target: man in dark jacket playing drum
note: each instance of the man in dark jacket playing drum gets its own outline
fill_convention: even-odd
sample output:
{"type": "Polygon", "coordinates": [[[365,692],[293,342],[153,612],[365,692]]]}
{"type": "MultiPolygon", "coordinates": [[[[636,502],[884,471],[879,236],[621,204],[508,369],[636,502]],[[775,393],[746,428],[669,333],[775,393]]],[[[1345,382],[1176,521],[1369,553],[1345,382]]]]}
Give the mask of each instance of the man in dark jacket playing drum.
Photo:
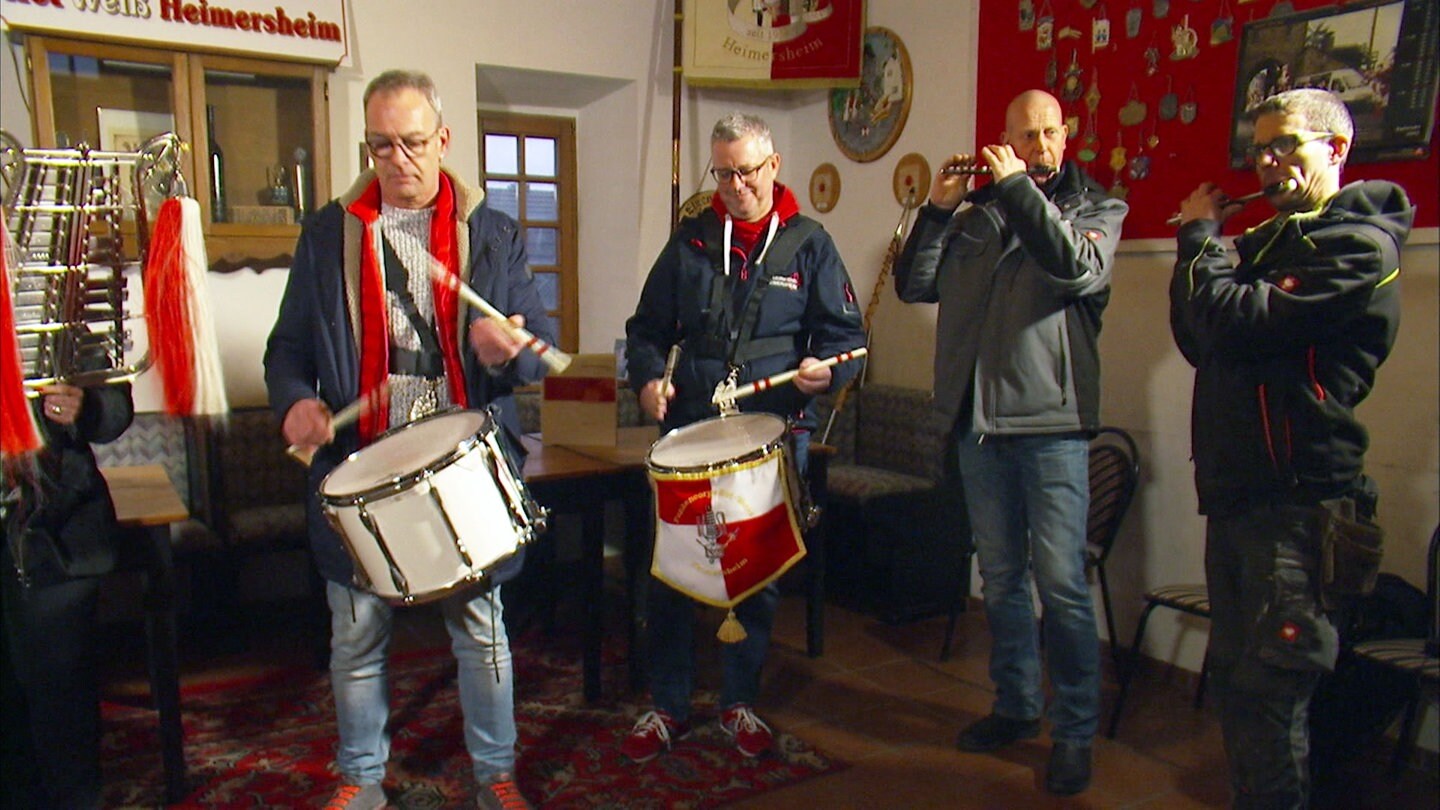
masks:
{"type": "MultiPolygon", "coordinates": [[[[812,220],[800,214],[795,194],[775,180],[781,163],[767,124],[758,117],[735,112],[718,121],[711,133],[711,173],[719,185],[708,210],[682,221],[653,265],[634,314],[627,322],[627,366],[642,409],[671,431],[718,415],[713,399],[718,385],[755,382],[799,368],[796,377],[739,402],[741,411],[774,414],[790,421],[796,467],[804,471],[809,435],[816,423],[811,401],[815,395],[839,388],[856,373],[856,363],[830,366],[820,361],[861,347],[866,341],[850,280],[831,238],[812,220]],[[671,377],[666,375],[667,358],[673,346],[682,346],[671,377]]],[[[693,686],[692,601],[656,579],[649,591],[649,678],[654,708],[641,717],[621,748],[630,759],[644,762],[666,751],[690,729],[690,694],[693,686]]],[[[774,735],[753,709],[779,594],[773,581],[733,607],[745,637],[723,647],[722,726],[744,756],[757,756],[769,749],[774,735]]]]}

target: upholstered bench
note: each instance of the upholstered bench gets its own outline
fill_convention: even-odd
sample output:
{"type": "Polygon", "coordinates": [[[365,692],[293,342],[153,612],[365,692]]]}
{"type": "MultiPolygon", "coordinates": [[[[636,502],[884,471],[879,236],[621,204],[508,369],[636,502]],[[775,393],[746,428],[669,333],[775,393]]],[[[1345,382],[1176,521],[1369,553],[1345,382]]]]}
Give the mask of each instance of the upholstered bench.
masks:
{"type": "MultiPolygon", "coordinates": [[[[887,622],[903,622],[946,613],[957,598],[962,606],[969,591],[971,544],[965,509],[958,484],[942,485],[945,430],[931,410],[930,392],[871,383],[850,396],[831,427],[827,442],[838,449],[829,469],[826,523],[828,542],[827,566],[828,590],[835,602],[868,612],[887,622]]],[[[832,397],[820,400],[820,436],[831,421],[832,397]]]]}

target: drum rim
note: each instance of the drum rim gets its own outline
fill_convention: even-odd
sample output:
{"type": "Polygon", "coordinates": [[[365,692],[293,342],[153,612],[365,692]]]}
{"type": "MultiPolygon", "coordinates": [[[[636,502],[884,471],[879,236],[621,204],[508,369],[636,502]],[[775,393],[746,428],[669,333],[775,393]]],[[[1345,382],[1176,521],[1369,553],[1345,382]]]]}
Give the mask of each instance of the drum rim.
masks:
{"type": "Polygon", "coordinates": [[[449,451],[419,468],[358,492],[330,495],[325,492],[326,484],[344,465],[368,448],[361,448],[350,453],[323,478],[316,492],[322,506],[347,507],[361,504],[380,496],[388,497],[411,489],[473,451],[483,442],[482,436],[497,429],[497,421],[484,411],[451,407],[395,427],[381,434],[369,447],[373,447],[381,441],[404,433],[430,421],[446,417],[472,413],[481,416],[480,428],[462,439],[449,451]]]}
{"type": "Polygon", "coordinates": [[[732,414],[722,414],[694,422],[667,432],[656,441],[646,453],[645,462],[646,468],[654,473],[667,475],[686,474],[704,474],[736,465],[745,464],[764,458],[784,446],[788,420],[776,414],[761,411],[732,414]],[[729,419],[736,419],[742,417],[771,419],[778,422],[781,429],[777,437],[752,450],[738,456],[700,465],[678,466],[660,464],[654,461],[653,456],[656,449],[665,439],[678,432],[707,423],[729,419]]]}

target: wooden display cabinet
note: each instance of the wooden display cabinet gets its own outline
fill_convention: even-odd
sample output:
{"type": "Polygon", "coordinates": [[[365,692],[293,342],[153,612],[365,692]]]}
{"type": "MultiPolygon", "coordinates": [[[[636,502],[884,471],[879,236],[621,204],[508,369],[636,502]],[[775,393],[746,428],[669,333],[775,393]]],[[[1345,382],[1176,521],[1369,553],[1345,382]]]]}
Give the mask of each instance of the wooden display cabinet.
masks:
{"type": "Polygon", "coordinates": [[[34,35],[25,43],[33,89],[35,142],[42,147],[89,145],[103,149],[128,149],[152,134],[171,129],[191,146],[182,166],[192,195],[202,204],[208,257],[213,270],[290,266],[302,216],[329,200],[328,67],[204,53],[192,53],[34,35]],[[211,166],[212,143],[223,157],[223,206],[218,204],[211,166]]]}

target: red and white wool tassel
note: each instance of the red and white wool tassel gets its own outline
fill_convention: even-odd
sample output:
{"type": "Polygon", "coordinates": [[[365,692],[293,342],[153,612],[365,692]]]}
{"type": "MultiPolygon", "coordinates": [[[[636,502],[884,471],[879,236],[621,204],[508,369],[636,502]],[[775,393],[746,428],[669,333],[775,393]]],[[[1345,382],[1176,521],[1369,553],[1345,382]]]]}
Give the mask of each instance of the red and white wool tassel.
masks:
{"type": "Polygon", "coordinates": [[[7,458],[35,453],[44,446],[44,440],[25,392],[16,321],[13,306],[14,281],[12,274],[18,275],[19,255],[4,224],[4,213],[0,211],[0,276],[4,277],[0,289],[0,456],[7,458]]]}
{"type": "Polygon", "coordinates": [[[161,379],[166,411],[174,415],[223,415],[228,409],[217,339],[210,311],[206,279],[207,265],[199,205],[192,197],[169,198],[159,207],[144,274],[146,319],[152,357],[161,379]]]}
{"type": "Polygon", "coordinates": [[[7,458],[36,453],[45,445],[45,436],[35,422],[35,411],[30,410],[30,401],[24,395],[24,371],[20,366],[20,338],[14,322],[14,275],[19,274],[20,255],[10,238],[10,231],[4,225],[4,213],[0,211],[0,275],[5,283],[0,285],[0,455],[7,458]]]}

